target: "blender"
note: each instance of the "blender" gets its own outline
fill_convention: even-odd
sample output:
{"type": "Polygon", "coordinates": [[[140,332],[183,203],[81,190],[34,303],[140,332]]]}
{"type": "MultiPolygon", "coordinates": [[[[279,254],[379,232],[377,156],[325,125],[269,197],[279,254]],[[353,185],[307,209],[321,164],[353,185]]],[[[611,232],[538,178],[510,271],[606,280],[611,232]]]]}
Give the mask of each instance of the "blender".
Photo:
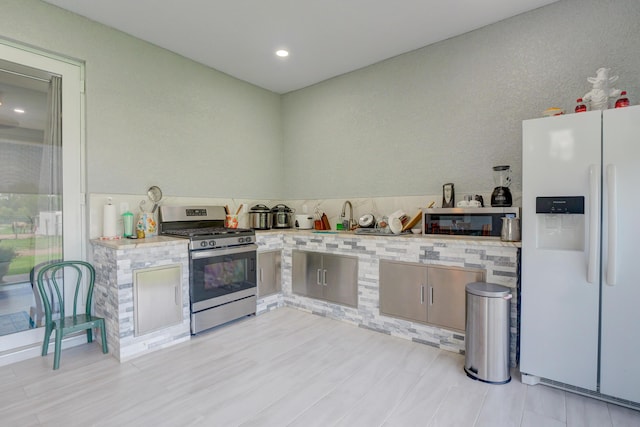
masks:
{"type": "Polygon", "coordinates": [[[507,164],[502,166],[494,166],[493,169],[495,188],[491,196],[491,207],[508,207],[512,206],[512,196],[508,186],[511,184],[511,168],[507,164]]]}

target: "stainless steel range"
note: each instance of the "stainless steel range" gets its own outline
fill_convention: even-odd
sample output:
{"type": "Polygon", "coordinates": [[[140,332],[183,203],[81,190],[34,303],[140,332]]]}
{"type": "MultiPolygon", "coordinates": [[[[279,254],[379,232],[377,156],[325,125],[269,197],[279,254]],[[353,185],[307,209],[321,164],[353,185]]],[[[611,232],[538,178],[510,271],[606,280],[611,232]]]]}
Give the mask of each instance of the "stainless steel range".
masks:
{"type": "Polygon", "coordinates": [[[256,312],[256,299],[257,289],[256,262],[257,246],[255,242],[255,232],[251,229],[231,229],[223,227],[226,214],[223,206],[161,206],[159,214],[159,232],[163,235],[189,239],[191,333],[196,334],[205,330],[256,312]]]}

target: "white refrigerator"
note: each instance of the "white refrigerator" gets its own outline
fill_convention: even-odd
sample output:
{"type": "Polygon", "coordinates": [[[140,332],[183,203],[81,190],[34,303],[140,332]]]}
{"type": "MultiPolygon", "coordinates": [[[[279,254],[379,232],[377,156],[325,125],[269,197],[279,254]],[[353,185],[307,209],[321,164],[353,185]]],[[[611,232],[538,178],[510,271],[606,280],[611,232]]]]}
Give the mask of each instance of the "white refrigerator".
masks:
{"type": "Polygon", "coordinates": [[[534,384],[540,382],[596,396],[631,406],[640,405],[640,264],[640,106],[566,115],[523,121],[523,160],[520,365],[523,383],[534,384]]]}

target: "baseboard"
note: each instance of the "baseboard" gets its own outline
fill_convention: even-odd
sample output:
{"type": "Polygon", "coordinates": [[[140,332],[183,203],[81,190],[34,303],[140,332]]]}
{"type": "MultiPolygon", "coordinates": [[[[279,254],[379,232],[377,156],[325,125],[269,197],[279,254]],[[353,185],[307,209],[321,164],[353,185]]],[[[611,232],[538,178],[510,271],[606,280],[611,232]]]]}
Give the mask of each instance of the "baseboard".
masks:
{"type": "MultiPolygon", "coordinates": [[[[21,361],[36,357],[41,357],[42,345],[40,344],[23,347],[13,350],[9,350],[0,354],[0,366],[4,366],[21,361]]],[[[68,348],[87,343],[86,333],[81,335],[73,336],[63,339],[62,344],[62,349],[68,348]]],[[[51,341],[48,350],[51,355],[55,349],[55,342],[51,341]]]]}
{"type": "Polygon", "coordinates": [[[524,373],[521,373],[521,383],[533,386],[539,384],[548,386],[581,395],[626,407],[636,410],[640,410],[640,403],[614,397],[603,394],[597,391],[590,390],[545,378],[524,373]]]}

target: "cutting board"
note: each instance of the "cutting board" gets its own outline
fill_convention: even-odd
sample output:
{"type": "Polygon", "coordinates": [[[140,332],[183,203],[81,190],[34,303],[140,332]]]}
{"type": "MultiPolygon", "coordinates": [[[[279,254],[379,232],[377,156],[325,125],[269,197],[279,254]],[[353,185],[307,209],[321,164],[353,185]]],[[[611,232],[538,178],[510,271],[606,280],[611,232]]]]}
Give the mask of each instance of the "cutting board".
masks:
{"type": "Polygon", "coordinates": [[[327,216],[325,213],[323,213],[321,219],[323,225],[323,229],[326,230],[331,230],[331,226],[327,216]]]}
{"type": "Polygon", "coordinates": [[[422,215],[422,210],[421,210],[416,213],[416,214],[412,219],[403,226],[402,231],[410,230],[421,221],[422,215]]]}

